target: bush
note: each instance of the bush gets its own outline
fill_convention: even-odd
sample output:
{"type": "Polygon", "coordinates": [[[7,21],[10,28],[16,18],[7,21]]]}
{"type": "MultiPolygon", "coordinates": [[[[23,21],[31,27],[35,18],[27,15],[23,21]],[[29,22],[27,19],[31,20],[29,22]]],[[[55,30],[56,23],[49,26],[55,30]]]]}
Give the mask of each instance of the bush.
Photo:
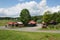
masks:
{"type": "Polygon", "coordinates": [[[57,30],[58,29],[60,28],[60,27],[60,23],[55,26],[57,30]]]}
{"type": "Polygon", "coordinates": [[[54,28],[56,26],[52,25],[48,25],[48,28],[54,28]]]}
{"type": "Polygon", "coordinates": [[[60,23],[56,25],[48,25],[48,28],[46,29],[53,29],[51,30],[58,29],[59,31],[60,27],[60,23]]]}

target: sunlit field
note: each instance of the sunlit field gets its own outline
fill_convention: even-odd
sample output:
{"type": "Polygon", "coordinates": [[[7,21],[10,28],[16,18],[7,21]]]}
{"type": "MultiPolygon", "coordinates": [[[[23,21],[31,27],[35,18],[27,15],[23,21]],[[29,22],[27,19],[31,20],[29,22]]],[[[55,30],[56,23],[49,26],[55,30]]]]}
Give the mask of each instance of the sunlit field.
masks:
{"type": "Polygon", "coordinates": [[[2,30],[0,30],[0,40],[60,40],[60,34],[56,33],[58,34],[52,33],[44,33],[32,32],[26,32],[14,31],[2,30]]]}

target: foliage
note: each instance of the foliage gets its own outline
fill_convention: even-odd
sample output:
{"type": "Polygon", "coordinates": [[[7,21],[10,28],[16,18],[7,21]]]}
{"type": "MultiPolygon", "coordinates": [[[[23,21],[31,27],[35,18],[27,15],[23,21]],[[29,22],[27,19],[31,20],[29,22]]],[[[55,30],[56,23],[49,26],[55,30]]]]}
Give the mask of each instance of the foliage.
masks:
{"type": "Polygon", "coordinates": [[[46,28],[52,30],[56,29],[55,25],[48,25],[48,28],[46,28]]]}
{"type": "Polygon", "coordinates": [[[35,32],[26,32],[14,31],[10,30],[12,31],[4,30],[0,30],[0,40],[60,40],[60,34],[58,33],[54,34],[56,33],[47,33],[35,32]]]}
{"type": "Polygon", "coordinates": [[[43,21],[41,20],[37,20],[37,23],[41,23],[43,21]]]}
{"type": "Polygon", "coordinates": [[[0,17],[0,20],[11,20],[18,19],[18,17],[12,18],[14,17],[0,17]]]}
{"type": "Polygon", "coordinates": [[[51,18],[51,13],[52,12],[48,11],[44,13],[43,17],[43,21],[47,23],[50,22],[51,18]]]}
{"type": "Polygon", "coordinates": [[[49,24],[48,29],[55,30],[60,30],[60,24],[56,24],[58,25],[50,25],[49,24]]]}
{"type": "Polygon", "coordinates": [[[32,20],[37,21],[35,22],[41,23],[42,19],[42,15],[38,16],[32,16],[32,20]]]}
{"type": "Polygon", "coordinates": [[[56,15],[57,15],[56,20],[56,22],[60,23],[60,11],[58,11],[56,15]]]}
{"type": "Polygon", "coordinates": [[[48,23],[52,20],[57,21],[55,22],[60,23],[60,11],[52,13],[49,11],[48,11],[44,13],[43,17],[43,21],[48,23]]]}
{"type": "Polygon", "coordinates": [[[59,23],[60,23],[60,12],[58,11],[59,12],[55,12],[51,15],[52,17],[51,16],[52,20],[54,20],[59,23]]]}
{"type": "Polygon", "coordinates": [[[20,14],[20,20],[24,23],[22,24],[27,25],[28,23],[31,19],[30,13],[28,9],[23,9],[20,14]]]}
{"type": "Polygon", "coordinates": [[[37,21],[38,20],[37,16],[33,16],[32,19],[32,20],[37,21]]]}
{"type": "Polygon", "coordinates": [[[60,29],[60,22],[59,24],[55,25],[56,29],[60,29]]]}

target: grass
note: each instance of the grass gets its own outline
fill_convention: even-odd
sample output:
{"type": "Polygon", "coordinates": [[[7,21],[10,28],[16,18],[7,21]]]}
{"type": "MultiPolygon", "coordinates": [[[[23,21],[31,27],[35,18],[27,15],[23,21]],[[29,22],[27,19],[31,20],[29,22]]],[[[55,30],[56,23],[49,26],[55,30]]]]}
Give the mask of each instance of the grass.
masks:
{"type": "Polygon", "coordinates": [[[59,29],[53,28],[41,28],[37,30],[55,30],[53,31],[57,30],[60,30],[60,27],[59,29]]]}
{"type": "Polygon", "coordinates": [[[0,40],[60,40],[60,34],[59,33],[55,34],[57,33],[45,33],[33,32],[25,32],[13,31],[4,30],[0,30],[0,40]]]}
{"type": "Polygon", "coordinates": [[[9,22],[15,21],[13,20],[0,20],[0,26],[4,26],[9,22]]]}
{"type": "Polygon", "coordinates": [[[56,25],[48,25],[47,28],[41,28],[38,30],[60,30],[60,23],[56,25]]]}

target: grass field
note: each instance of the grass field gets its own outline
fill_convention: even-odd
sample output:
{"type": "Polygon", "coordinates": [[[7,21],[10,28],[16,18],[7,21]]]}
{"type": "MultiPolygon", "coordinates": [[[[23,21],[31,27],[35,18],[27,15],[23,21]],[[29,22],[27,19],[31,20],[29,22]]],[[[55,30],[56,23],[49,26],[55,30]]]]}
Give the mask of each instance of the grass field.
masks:
{"type": "Polygon", "coordinates": [[[48,25],[47,28],[42,28],[38,30],[60,30],[60,23],[56,25],[48,25]]]}
{"type": "Polygon", "coordinates": [[[15,21],[13,20],[0,20],[0,26],[5,26],[5,24],[7,24],[9,22],[15,21]]]}
{"type": "Polygon", "coordinates": [[[0,40],[60,40],[60,34],[56,33],[58,34],[52,33],[45,33],[33,32],[25,32],[13,31],[4,30],[0,30],[0,40]]]}

